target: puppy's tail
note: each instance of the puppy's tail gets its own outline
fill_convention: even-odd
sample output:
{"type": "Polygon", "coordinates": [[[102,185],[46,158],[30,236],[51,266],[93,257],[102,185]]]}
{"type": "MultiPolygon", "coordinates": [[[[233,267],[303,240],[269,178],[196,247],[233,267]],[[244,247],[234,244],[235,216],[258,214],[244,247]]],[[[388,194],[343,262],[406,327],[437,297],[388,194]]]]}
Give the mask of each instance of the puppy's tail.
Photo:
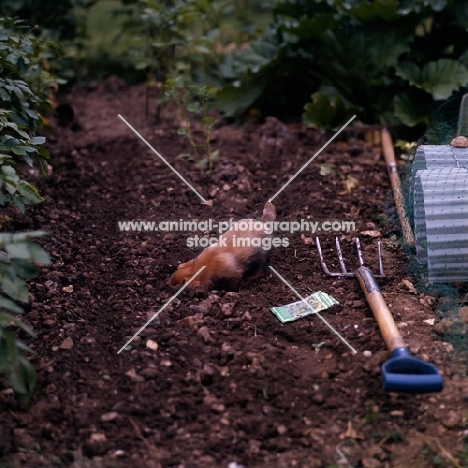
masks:
{"type": "Polygon", "coordinates": [[[276,217],[276,209],[274,205],[270,202],[268,200],[265,205],[263,211],[261,219],[262,222],[275,221],[276,217]]]}

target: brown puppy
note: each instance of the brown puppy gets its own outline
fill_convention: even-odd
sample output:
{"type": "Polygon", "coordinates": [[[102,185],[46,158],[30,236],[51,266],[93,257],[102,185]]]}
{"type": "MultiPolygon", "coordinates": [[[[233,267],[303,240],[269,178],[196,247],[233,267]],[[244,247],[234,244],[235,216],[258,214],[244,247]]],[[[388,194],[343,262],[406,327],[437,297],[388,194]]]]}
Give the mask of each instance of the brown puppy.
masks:
{"type": "Polygon", "coordinates": [[[199,256],[185,263],[179,265],[177,270],[171,277],[170,284],[174,286],[188,282],[204,265],[205,267],[189,285],[191,289],[201,286],[209,290],[215,289],[220,290],[237,291],[245,280],[257,276],[263,276],[266,272],[271,252],[271,234],[264,233],[266,229],[261,228],[261,223],[270,222],[276,219],[276,208],[271,202],[267,202],[264,207],[261,222],[247,219],[236,222],[227,232],[221,235],[219,241],[215,244],[206,248],[199,256]],[[255,229],[249,230],[241,230],[249,223],[255,222],[255,229]]]}

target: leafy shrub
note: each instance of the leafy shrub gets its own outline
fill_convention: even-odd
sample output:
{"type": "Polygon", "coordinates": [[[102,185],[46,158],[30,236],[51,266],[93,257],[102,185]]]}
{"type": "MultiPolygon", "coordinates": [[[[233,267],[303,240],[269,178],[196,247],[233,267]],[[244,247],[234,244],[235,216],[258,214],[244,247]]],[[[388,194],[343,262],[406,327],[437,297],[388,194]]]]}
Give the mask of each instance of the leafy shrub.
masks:
{"type": "Polygon", "coordinates": [[[212,173],[216,161],[219,157],[219,149],[213,150],[211,145],[212,133],[217,120],[208,114],[209,106],[214,99],[218,90],[215,88],[205,86],[183,85],[181,77],[173,79],[167,79],[164,88],[164,93],[162,98],[163,102],[172,101],[176,104],[181,122],[181,126],[178,130],[179,135],[187,139],[192,150],[193,154],[187,153],[179,155],[179,157],[185,157],[189,159],[193,159],[202,173],[212,173]],[[201,131],[197,132],[193,129],[196,125],[201,131]],[[201,132],[201,137],[195,134],[201,132]]]}
{"type": "Polygon", "coordinates": [[[145,33],[145,38],[147,42],[146,56],[139,66],[150,67],[155,71],[157,82],[163,82],[169,77],[170,73],[176,70],[183,72],[190,71],[191,65],[210,53],[207,44],[209,38],[205,36],[203,25],[204,17],[207,13],[206,9],[199,8],[198,0],[177,0],[173,2],[161,2],[154,0],[145,0],[140,3],[142,7],[141,20],[145,33]],[[188,54],[193,54],[189,63],[187,60],[188,54]]]}
{"type": "Polygon", "coordinates": [[[4,375],[17,394],[18,398],[24,402],[28,402],[36,383],[36,375],[34,367],[19,351],[33,352],[30,348],[16,338],[11,329],[13,327],[17,327],[33,337],[35,335],[30,328],[9,313],[23,313],[23,309],[16,302],[28,303],[28,288],[25,280],[32,278],[38,273],[34,263],[44,265],[50,262],[48,254],[39,246],[29,239],[43,235],[40,231],[36,232],[13,234],[0,234],[0,368],[0,374],[4,375]]]}
{"type": "Polygon", "coordinates": [[[260,39],[252,43],[248,49],[234,52],[221,66],[221,74],[227,83],[218,95],[220,105],[226,116],[235,117],[241,115],[253,105],[265,113],[299,115],[305,107],[304,122],[323,128],[335,127],[348,116],[357,113],[362,121],[368,123],[402,123],[411,127],[420,122],[427,123],[432,112],[446,99],[459,89],[468,85],[468,53],[465,46],[468,41],[468,3],[451,0],[378,0],[370,2],[366,0],[285,0],[274,9],[275,19],[260,39]]]}
{"type": "Polygon", "coordinates": [[[125,4],[136,4],[140,13],[135,20],[134,16],[124,27],[132,30],[133,43],[130,49],[137,67],[141,69],[148,69],[157,82],[164,83],[166,79],[175,77],[182,74],[190,81],[194,80],[199,84],[215,86],[218,82],[218,67],[226,52],[226,47],[233,48],[240,44],[248,42],[259,35],[258,25],[256,19],[268,15],[276,1],[256,0],[234,2],[227,0],[121,0],[125,4]]]}
{"type": "MultiPolygon", "coordinates": [[[[45,70],[50,44],[33,37],[28,31],[24,32],[24,27],[21,21],[0,17],[0,206],[11,202],[23,213],[26,206],[42,201],[36,186],[23,179],[23,175],[18,168],[23,164],[33,166],[34,160],[42,173],[47,175],[47,163],[50,158],[48,151],[41,146],[46,139],[36,133],[42,126],[41,112],[52,109],[49,96],[58,85],[58,81],[45,70]]],[[[15,337],[10,327],[15,326],[30,334],[31,330],[11,314],[24,312],[18,303],[28,303],[28,288],[25,280],[32,278],[37,272],[35,264],[46,264],[50,262],[47,253],[29,239],[42,235],[41,231],[32,233],[0,234],[0,375],[3,373],[21,400],[28,401],[36,381],[35,370],[20,351],[32,351],[15,337]]]]}
{"type": "Polygon", "coordinates": [[[3,0],[0,4],[0,15],[6,17],[17,17],[26,21],[32,26],[37,26],[37,34],[45,31],[56,40],[73,40],[80,33],[81,25],[76,13],[76,8],[86,8],[98,0],[65,0],[55,1],[33,0],[3,0]]]}
{"type": "MultiPolygon", "coordinates": [[[[90,38],[88,34],[88,18],[92,7],[98,3],[106,3],[99,0],[65,0],[55,1],[33,0],[1,0],[0,5],[0,16],[18,18],[24,20],[33,30],[34,36],[50,40],[60,45],[60,51],[55,50],[51,61],[51,70],[67,80],[71,85],[84,79],[93,79],[105,77],[114,72],[125,72],[130,65],[118,60],[118,53],[111,47],[104,51],[100,50],[98,41],[94,42],[95,37],[90,38]]],[[[102,17],[102,23],[107,23],[105,27],[112,28],[113,23],[102,17]]],[[[99,32],[103,29],[101,25],[99,32]]]]}
{"type": "Polygon", "coordinates": [[[2,104],[0,112],[0,206],[12,201],[23,213],[25,206],[42,201],[36,187],[22,179],[16,166],[23,161],[32,167],[34,158],[42,173],[47,175],[47,163],[50,158],[49,153],[41,146],[45,141],[44,137],[35,134],[42,125],[41,113],[53,109],[48,95],[57,87],[59,81],[53,77],[45,70],[47,53],[51,45],[33,37],[29,34],[20,34],[17,29],[22,27],[22,21],[0,18],[0,97],[2,104]]]}

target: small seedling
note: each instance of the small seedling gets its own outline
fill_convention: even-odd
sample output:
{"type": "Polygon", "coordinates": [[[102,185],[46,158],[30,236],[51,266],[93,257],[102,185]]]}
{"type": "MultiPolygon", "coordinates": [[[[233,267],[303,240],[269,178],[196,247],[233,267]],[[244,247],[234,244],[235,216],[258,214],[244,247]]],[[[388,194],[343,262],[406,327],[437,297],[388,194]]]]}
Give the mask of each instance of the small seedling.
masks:
{"type": "Polygon", "coordinates": [[[192,150],[192,154],[185,153],[178,156],[193,159],[196,163],[202,173],[212,173],[215,161],[219,158],[219,149],[213,150],[211,144],[212,132],[217,121],[214,117],[208,115],[208,110],[209,104],[214,98],[218,90],[217,88],[205,86],[199,87],[192,85],[182,86],[181,76],[175,79],[167,79],[163,99],[166,102],[173,101],[179,110],[181,125],[177,133],[188,140],[192,150]],[[196,123],[201,127],[203,135],[201,139],[196,137],[194,130],[196,123]]]}
{"type": "Polygon", "coordinates": [[[380,214],[376,214],[374,218],[376,222],[379,226],[384,226],[388,224],[388,222],[387,217],[382,213],[378,213],[380,214]]]}

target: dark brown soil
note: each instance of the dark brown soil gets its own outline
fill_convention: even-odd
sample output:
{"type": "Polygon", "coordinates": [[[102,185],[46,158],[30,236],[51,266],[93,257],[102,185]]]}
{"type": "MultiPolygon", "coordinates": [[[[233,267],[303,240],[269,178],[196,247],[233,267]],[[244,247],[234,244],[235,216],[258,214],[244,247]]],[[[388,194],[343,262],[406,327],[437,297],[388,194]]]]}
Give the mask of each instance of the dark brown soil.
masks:
{"type": "MultiPolygon", "coordinates": [[[[339,141],[329,146],[274,199],[279,220],[355,221],[356,232],[338,232],[350,269],[358,263],[351,239],[360,234],[366,260],[376,270],[376,240],[362,232],[380,230],[387,277],[379,280],[383,294],[413,354],[437,364],[446,381],[441,394],[419,395],[389,394],[382,392],[379,367],[389,356],[356,279],[328,278],[321,270],[313,233],[275,234],[289,239],[289,246],[275,249],[270,264],[303,296],[321,289],[341,302],[321,315],[358,351],[356,355],[317,317],[308,317],[293,323],[280,324],[269,308],[297,301],[293,293],[273,272],[236,292],[184,291],[119,354],[119,350],[178,291],[167,284],[178,264],[192,258],[202,250],[186,247],[187,232],[118,232],[117,223],[124,220],[235,219],[259,216],[264,205],[327,141],[313,130],[268,119],[266,124],[220,125],[212,143],[221,153],[212,175],[203,175],[193,162],[176,156],[190,150],[177,134],[177,112],[168,110],[159,123],[145,115],[145,88],[121,88],[118,82],[110,81],[99,87],[68,96],[75,108],[80,130],[62,129],[49,139],[54,163],[50,181],[36,180],[46,202],[27,211],[26,215],[13,214],[7,230],[45,229],[50,235],[42,242],[54,262],[31,284],[31,308],[24,318],[38,336],[27,341],[37,354],[33,361],[38,371],[38,386],[28,409],[17,404],[6,382],[0,382],[0,466],[17,467],[67,466],[212,468],[297,467],[393,467],[468,466],[463,439],[467,419],[468,382],[465,377],[466,358],[438,339],[427,319],[435,318],[436,300],[410,291],[405,270],[407,259],[380,221],[390,187],[384,162],[379,152],[357,141],[339,141]],[[118,117],[119,113],[135,128],[210,202],[205,205],[118,117]],[[334,164],[335,172],[323,176],[325,164],[334,164]]],[[[333,232],[319,232],[330,268],[337,269],[333,232]]]]}

